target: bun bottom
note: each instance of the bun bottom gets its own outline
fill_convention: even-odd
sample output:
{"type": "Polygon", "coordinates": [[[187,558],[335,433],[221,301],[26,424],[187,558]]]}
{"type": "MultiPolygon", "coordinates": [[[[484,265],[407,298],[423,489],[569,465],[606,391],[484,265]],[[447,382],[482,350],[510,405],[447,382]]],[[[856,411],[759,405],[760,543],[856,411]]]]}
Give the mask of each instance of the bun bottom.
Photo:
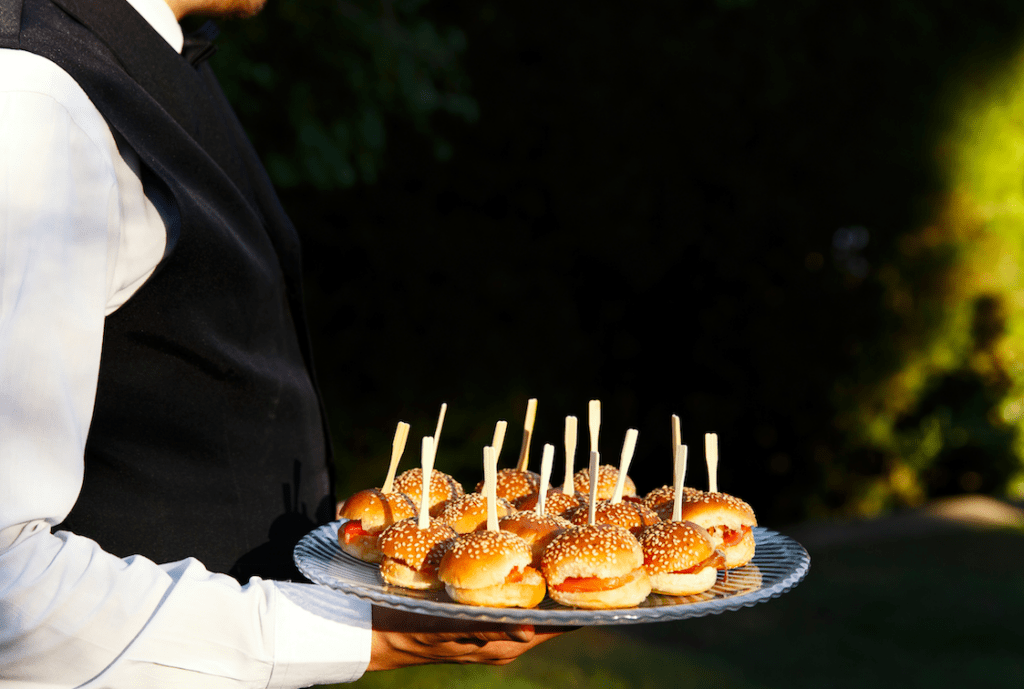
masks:
{"type": "Polygon", "coordinates": [[[744,535],[740,542],[733,546],[728,547],[720,546],[725,554],[725,568],[730,569],[735,568],[748,564],[753,557],[755,552],[755,544],[753,533],[748,530],[744,535]]]}
{"type": "Polygon", "coordinates": [[[717,580],[717,570],[713,567],[706,567],[698,572],[691,574],[674,573],[668,572],[649,575],[652,589],[655,593],[678,596],[698,594],[708,590],[714,586],[717,580]]]}
{"type": "Polygon", "coordinates": [[[509,607],[532,608],[537,606],[544,598],[546,591],[545,581],[539,572],[531,568],[524,571],[523,581],[513,583],[505,583],[479,588],[457,588],[449,584],[445,584],[445,590],[450,597],[457,602],[471,605],[491,607],[509,607]]]}
{"type": "Polygon", "coordinates": [[[391,558],[385,558],[380,565],[380,574],[386,583],[405,588],[421,590],[438,590],[444,587],[443,583],[438,579],[436,569],[426,572],[415,570],[401,562],[391,558]]]}
{"type": "Polygon", "coordinates": [[[346,543],[343,538],[339,538],[339,545],[344,552],[366,562],[376,564],[381,562],[384,556],[377,546],[378,535],[362,535],[357,537],[350,543],[346,543]]]}
{"type": "Polygon", "coordinates": [[[651,593],[651,582],[645,570],[641,567],[631,572],[628,581],[619,587],[602,591],[580,592],[571,592],[559,591],[552,587],[549,591],[550,597],[558,603],[565,606],[588,609],[605,609],[634,607],[640,604],[651,593]]]}

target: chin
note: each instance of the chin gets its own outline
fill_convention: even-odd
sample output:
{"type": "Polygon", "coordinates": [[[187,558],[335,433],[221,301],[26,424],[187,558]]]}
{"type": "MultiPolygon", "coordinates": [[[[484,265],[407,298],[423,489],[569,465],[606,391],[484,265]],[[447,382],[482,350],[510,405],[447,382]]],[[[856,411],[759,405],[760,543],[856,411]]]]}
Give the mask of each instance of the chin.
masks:
{"type": "Polygon", "coordinates": [[[260,12],[268,0],[177,0],[178,8],[176,12],[179,20],[186,16],[202,16],[216,18],[246,18],[254,16],[260,12]]]}

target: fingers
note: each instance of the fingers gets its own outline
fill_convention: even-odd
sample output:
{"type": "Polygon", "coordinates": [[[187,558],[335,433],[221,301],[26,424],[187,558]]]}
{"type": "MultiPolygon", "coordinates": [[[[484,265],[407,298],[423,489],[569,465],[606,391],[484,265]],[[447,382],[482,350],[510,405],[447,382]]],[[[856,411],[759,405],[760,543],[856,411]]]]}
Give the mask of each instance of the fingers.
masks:
{"type": "Polygon", "coordinates": [[[373,641],[369,670],[390,669],[425,663],[480,663],[498,665],[507,664],[531,648],[568,630],[567,628],[544,627],[539,630],[530,624],[519,625],[472,622],[421,615],[395,610],[373,607],[373,641]]]}

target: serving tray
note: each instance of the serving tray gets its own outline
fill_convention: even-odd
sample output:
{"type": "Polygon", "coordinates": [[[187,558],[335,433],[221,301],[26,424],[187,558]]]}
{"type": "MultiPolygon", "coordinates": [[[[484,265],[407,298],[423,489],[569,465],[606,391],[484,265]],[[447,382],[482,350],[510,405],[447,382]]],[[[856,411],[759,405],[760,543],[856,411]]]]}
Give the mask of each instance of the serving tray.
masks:
{"type": "Polygon", "coordinates": [[[776,598],[796,586],[806,575],[810,566],[810,558],[806,550],[793,539],[762,527],[754,527],[755,556],[749,565],[718,574],[716,586],[701,594],[680,597],[652,594],[638,607],[607,610],[583,610],[564,607],[547,598],[535,609],[477,607],[454,602],[443,591],[418,591],[387,585],[380,577],[376,565],[366,563],[343,552],[338,544],[337,532],[344,519],[318,527],[303,538],[294,549],[294,560],[299,570],[312,581],[373,602],[378,605],[422,614],[477,621],[562,626],[586,626],[649,623],[699,617],[748,607],[776,598]]]}

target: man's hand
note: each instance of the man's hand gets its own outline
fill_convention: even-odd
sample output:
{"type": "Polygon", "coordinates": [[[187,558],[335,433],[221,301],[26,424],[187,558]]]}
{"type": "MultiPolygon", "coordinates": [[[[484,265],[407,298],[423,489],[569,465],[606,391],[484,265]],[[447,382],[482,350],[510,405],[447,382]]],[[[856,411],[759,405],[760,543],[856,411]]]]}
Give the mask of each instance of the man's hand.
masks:
{"type": "Polygon", "coordinates": [[[374,606],[372,620],[373,632],[369,670],[383,670],[430,663],[478,663],[498,665],[506,665],[529,649],[570,629],[551,627],[536,629],[531,625],[513,625],[471,622],[410,613],[374,606]]]}

